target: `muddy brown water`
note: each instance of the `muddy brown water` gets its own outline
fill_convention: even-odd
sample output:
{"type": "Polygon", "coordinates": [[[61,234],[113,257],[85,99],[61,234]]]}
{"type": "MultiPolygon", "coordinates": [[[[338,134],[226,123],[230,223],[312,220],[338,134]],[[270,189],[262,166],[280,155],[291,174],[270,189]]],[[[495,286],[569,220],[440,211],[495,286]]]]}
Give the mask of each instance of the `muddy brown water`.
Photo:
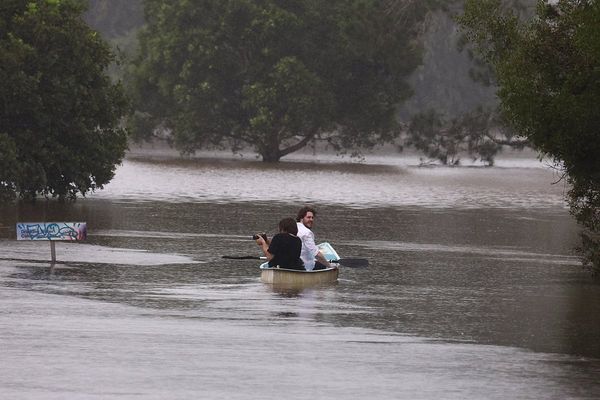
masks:
{"type": "Polygon", "coordinates": [[[74,203],[45,202],[0,206],[0,347],[2,351],[0,379],[3,395],[10,399],[95,398],[292,398],[529,399],[600,398],[600,285],[582,269],[573,250],[578,242],[578,230],[563,200],[565,188],[552,171],[535,161],[507,160],[493,168],[419,168],[393,159],[362,164],[308,163],[298,160],[274,166],[252,161],[216,160],[128,159],[119,169],[115,180],[103,190],[74,203]],[[256,231],[274,232],[278,219],[292,215],[306,202],[317,206],[316,239],[331,242],[342,256],[369,258],[369,269],[342,269],[338,284],[290,291],[260,283],[256,260],[222,260],[221,255],[259,255],[250,237],[256,231]],[[89,238],[85,243],[57,243],[58,265],[49,265],[49,243],[15,241],[14,224],[20,221],[87,221],[89,238]]]}

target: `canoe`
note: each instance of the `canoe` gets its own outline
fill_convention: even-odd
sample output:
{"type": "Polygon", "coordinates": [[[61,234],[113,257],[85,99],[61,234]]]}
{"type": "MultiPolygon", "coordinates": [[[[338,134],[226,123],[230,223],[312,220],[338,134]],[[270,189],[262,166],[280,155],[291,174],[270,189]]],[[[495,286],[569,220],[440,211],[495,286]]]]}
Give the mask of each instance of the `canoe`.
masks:
{"type": "Polygon", "coordinates": [[[336,267],[315,271],[303,271],[279,268],[267,268],[261,270],[261,281],[265,283],[277,285],[303,285],[314,285],[337,282],[339,269],[336,267]]]}
{"type": "MultiPolygon", "coordinates": [[[[305,286],[316,285],[320,284],[333,283],[337,281],[339,273],[338,265],[333,263],[334,267],[321,270],[311,271],[305,271],[280,268],[269,268],[268,263],[264,263],[260,266],[261,272],[261,281],[265,283],[276,285],[305,286]]],[[[322,243],[318,245],[319,249],[328,261],[338,260],[339,257],[337,253],[329,243],[322,243]]]]}

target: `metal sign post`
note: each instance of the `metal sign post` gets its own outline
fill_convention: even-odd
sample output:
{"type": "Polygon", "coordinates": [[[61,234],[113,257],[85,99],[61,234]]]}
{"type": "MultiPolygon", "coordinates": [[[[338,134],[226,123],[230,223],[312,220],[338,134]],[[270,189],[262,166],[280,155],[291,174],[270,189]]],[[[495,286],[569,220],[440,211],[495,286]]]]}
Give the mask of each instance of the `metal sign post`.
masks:
{"type": "Polygon", "coordinates": [[[51,260],[52,264],[55,264],[56,262],[56,252],[55,243],[54,241],[50,241],[51,253],[51,260]]]}

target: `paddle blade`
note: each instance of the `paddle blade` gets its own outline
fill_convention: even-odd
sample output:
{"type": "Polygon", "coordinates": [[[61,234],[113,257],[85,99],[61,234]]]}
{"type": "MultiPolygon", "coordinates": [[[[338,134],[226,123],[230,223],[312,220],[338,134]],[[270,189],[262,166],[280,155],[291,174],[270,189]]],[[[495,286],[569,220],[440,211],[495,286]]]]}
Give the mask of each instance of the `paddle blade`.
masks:
{"type": "Polygon", "coordinates": [[[243,260],[248,259],[257,260],[266,259],[266,257],[250,256],[231,256],[225,255],[221,257],[225,259],[230,259],[243,260]]]}
{"type": "Polygon", "coordinates": [[[343,267],[358,268],[367,268],[369,264],[368,260],[363,258],[343,258],[336,261],[343,267]]]}

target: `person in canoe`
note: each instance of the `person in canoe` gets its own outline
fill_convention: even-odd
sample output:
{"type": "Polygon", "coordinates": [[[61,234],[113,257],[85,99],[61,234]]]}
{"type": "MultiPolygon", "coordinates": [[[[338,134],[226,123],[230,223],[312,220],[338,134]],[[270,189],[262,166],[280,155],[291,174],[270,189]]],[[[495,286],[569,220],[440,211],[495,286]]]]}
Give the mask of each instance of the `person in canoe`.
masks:
{"type": "Polygon", "coordinates": [[[301,258],[304,264],[305,269],[309,271],[322,269],[331,268],[331,265],[319,250],[315,242],[314,236],[312,229],[316,215],[316,209],[307,206],[304,206],[299,210],[296,218],[298,235],[302,242],[301,258]]]}
{"type": "Polygon", "coordinates": [[[279,233],[273,236],[269,243],[262,235],[257,235],[256,242],[262,250],[268,261],[271,268],[276,267],[288,269],[305,270],[303,263],[300,257],[302,248],[302,242],[297,235],[298,231],[296,221],[292,218],[284,218],[279,223],[279,233]]]}

